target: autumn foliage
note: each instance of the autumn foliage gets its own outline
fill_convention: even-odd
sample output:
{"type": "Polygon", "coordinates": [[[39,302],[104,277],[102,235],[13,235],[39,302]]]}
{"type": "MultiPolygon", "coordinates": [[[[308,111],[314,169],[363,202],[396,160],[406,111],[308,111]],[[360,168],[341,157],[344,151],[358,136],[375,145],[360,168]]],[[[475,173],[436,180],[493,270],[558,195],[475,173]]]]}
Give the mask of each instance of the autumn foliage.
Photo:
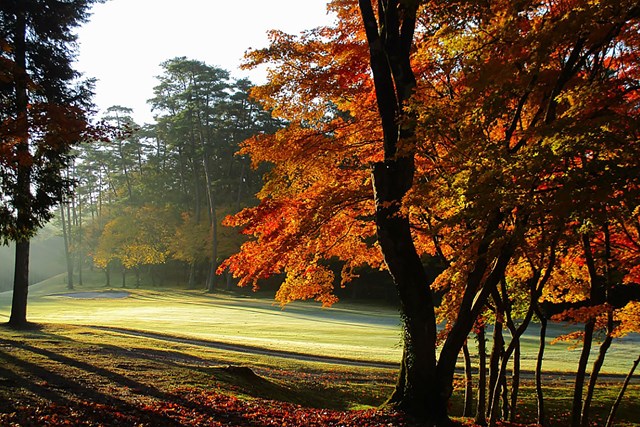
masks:
{"type": "MultiPolygon", "coordinates": [[[[327,8],[338,16],[333,26],[310,30],[296,37],[272,31],[270,47],[248,52],[246,67],[269,64],[269,83],[254,90],[253,95],[289,126],[272,135],[262,135],[245,141],[241,154],[250,154],[254,164],[273,164],[260,194],[261,204],[225,220],[228,225],[243,227],[243,232],[255,237],[225,263],[244,284],[257,285],[259,280],[283,272],[287,276],[277,297],[281,303],[312,297],[326,305],[333,303],[336,279],[324,260],[342,261],[341,283],[347,283],[363,265],[385,268],[376,237],[375,211],[389,207],[376,201],[372,186],[372,171],[405,157],[415,169],[412,183],[402,200],[398,215],[409,218],[414,248],[419,256],[437,260],[441,270],[430,289],[444,296],[437,314],[457,336],[444,337],[443,355],[454,360],[474,320],[490,297],[497,306],[517,306],[529,316],[559,313],[561,319],[586,322],[614,337],[637,329],[637,302],[640,216],[639,75],[638,63],[640,6],[634,1],[627,1],[419,2],[410,60],[417,85],[408,101],[400,103],[399,133],[410,130],[412,137],[399,139],[394,157],[389,158],[381,96],[368,68],[371,39],[366,38],[359,8],[368,1],[335,0],[327,8]]],[[[408,20],[413,2],[379,1],[377,16],[408,20]]],[[[383,36],[386,26],[380,25],[383,43],[394,44],[383,36]]],[[[397,58],[387,54],[392,70],[397,58]]]]}

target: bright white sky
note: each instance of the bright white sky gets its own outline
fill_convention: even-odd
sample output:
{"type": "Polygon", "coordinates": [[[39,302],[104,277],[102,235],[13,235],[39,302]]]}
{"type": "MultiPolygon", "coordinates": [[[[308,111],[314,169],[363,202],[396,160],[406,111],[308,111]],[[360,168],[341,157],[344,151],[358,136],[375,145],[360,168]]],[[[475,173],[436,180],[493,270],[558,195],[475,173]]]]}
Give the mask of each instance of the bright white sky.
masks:
{"type": "Polygon", "coordinates": [[[237,69],[247,48],[267,47],[267,30],[278,29],[295,35],[303,30],[330,23],[333,18],[326,13],[326,0],[109,0],[105,3],[94,5],[92,19],[78,31],[79,53],[76,69],[88,77],[97,78],[95,102],[101,112],[114,104],[134,109],[134,119],[140,124],[153,122],[153,116],[146,101],[153,96],[153,88],[158,83],[155,77],[161,74],[160,63],[180,55],[231,71],[233,77],[248,77],[255,82],[263,82],[264,76],[260,73],[249,74],[237,69]]]}

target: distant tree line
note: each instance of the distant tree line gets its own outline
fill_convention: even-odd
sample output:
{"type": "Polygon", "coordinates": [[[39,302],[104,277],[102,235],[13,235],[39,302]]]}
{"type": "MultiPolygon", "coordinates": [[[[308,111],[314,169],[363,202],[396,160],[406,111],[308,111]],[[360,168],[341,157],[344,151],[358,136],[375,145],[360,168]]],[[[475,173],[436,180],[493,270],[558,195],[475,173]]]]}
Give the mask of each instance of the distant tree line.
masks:
{"type": "Polygon", "coordinates": [[[245,139],[276,130],[281,125],[249,98],[251,84],[247,79],[233,80],[228,71],[183,57],[168,60],[162,64],[163,72],[149,102],[155,114],[155,123],[142,126],[134,121],[131,108],[112,106],[101,119],[107,138],[89,141],[77,148],[75,162],[64,170],[66,178],[78,183],[76,191],[64,199],[58,211],[68,254],[68,287],[82,280],[82,268],[99,268],[105,272],[105,280],[110,285],[127,286],[126,274],[131,271],[138,286],[142,277],[158,285],[168,277],[187,284],[188,288],[202,287],[212,291],[217,284],[216,270],[219,261],[238,249],[242,239],[236,230],[220,227],[222,218],[254,203],[255,194],[262,184],[261,171],[252,170],[248,156],[236,154],[245,139]]]}

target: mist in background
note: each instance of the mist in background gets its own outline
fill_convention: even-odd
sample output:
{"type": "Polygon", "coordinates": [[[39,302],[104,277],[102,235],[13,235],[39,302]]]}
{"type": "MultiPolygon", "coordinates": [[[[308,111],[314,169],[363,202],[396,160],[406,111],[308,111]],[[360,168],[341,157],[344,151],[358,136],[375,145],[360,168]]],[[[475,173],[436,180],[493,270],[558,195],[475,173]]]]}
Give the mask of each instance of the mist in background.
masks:
{"type": "MultiPolygon", "coordinates": [[[[30,284],[37,283],[51,277],[65,272],[65,266],[64,245],[62,237],[57,235],[57,231],[46,226],[31,242],[30,267],[30,284]]],[[[15,255],[15,248],[12,243],[8,246],[0,246],[0,291],[7,291],[13,289],[13,282],[15,255]]]]}

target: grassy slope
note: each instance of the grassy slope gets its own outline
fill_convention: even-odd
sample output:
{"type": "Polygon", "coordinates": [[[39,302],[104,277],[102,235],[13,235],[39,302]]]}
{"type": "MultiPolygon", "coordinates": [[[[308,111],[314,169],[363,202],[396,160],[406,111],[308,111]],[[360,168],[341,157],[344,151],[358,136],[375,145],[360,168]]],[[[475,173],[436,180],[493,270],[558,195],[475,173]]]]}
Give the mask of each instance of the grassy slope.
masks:
{"type": "MultiPolygon", "coordinates": [[[[100,331],[78,325],[103,325],[252,345],[283,350],[379,361],[397,361],[400,357],[398,316],[392,309],[381,307],[374,308],[340,303],[330,310],[323,310],[312,304],[294,304],[283,311],[269,300],[170,290],[131,290],[131,297],[123,299],[77,299],[65,297],[66,290],[61,278],[31,287],[29,317],[31,321],[46,324],[42,329],[28,332],[0,331],[0,354],[4,358],[0,386],[0,394],[11,395],[10,390],[27,378],[23,400],[61,398],[61,402],[114,397],[130,406],[136,402],[150,402],[162,400],[177,387],[193,387],[222,390],[246,396],[263,397],[311,406],[341,409],[365,407],[381,403],[391,388],[396,370],[346,367],[219,350],[100,331]],[[226,364],[251,366],[265,381],[222,367],[226,364]]],[[[571,380],[549,379],[547,390],[549,406],[553,408],[556,420],[563,418],[570,399],[571,380]]],[[[563,370],[574,368],[578,350],[570,350],[564,345],[552,346],[545,362],[547,369],[563,370]]],[[[640,397],[640,387],[636,382],[628,394],[620,416],[633,421],[640,397]]],[[[618,391],[618,384],[603,383],[594,404],[604,412],[618,391]]],[[[615,371],[626,371],[632,358],[609,357],[615,371]]],[[[530,383],[525,385],[522,401],[528,412],[533,413],[530,383]]],[[[0,294],[0,316],[8,316],[10,294],[0,294]]],[[[529,337],[526,343],[525,353],[535,354],[536,337],[529,337]]],[[[622,352],[631,354],[639,348],[630,341],[622,352]]],[[[458,392],[454,412],[460,405],[458,392]]],[[[87,292],[91,287],[87,286],[78,290],[87,292]]],[[[105,291],[96,285],[95,290],[105,291]]]]}
{"type": "MultiPolygon", "coordinates": [[[[120,299],[81,299],[64,297],[68,293],[62,275],[31,287],[28,312],[30,321],[40,323],[112,326],[247,345],[304,353],[348,357],[356,359],[395,363],[401,358],[401,336],[399,316],[394,308],[380,306],[374,307],[340,302],[330,309],[323,309],[312,303],[295,303],[282,308],[268,298],[231,296],[227,294],[208,295],[200,291],[156,289],[128,289],[131,297],[120,299]]],[[[606,358],[603,373],[625,374],[637,356],[640,338],[634,336],[615,341],[606,358]]],[[[581,348],[564,342],[547,346],[544,370],[562,372],[575,370],[581,348]]],[[[522,340],[522,369],[534,370],[538,341],[536,326],[532,326],[522,340]]],[[[8,317],[10,309],[10,293],[0,293],[0,319],[8,317]]],[[[568,332],[567,325],[551,324],[547,336],[552,337],[568,332]]],[[[100,284],[76,289],[81,292],[107,290],[100,284]]],[[[597,351],[594,347],[593,358],[597,351]]]]}

